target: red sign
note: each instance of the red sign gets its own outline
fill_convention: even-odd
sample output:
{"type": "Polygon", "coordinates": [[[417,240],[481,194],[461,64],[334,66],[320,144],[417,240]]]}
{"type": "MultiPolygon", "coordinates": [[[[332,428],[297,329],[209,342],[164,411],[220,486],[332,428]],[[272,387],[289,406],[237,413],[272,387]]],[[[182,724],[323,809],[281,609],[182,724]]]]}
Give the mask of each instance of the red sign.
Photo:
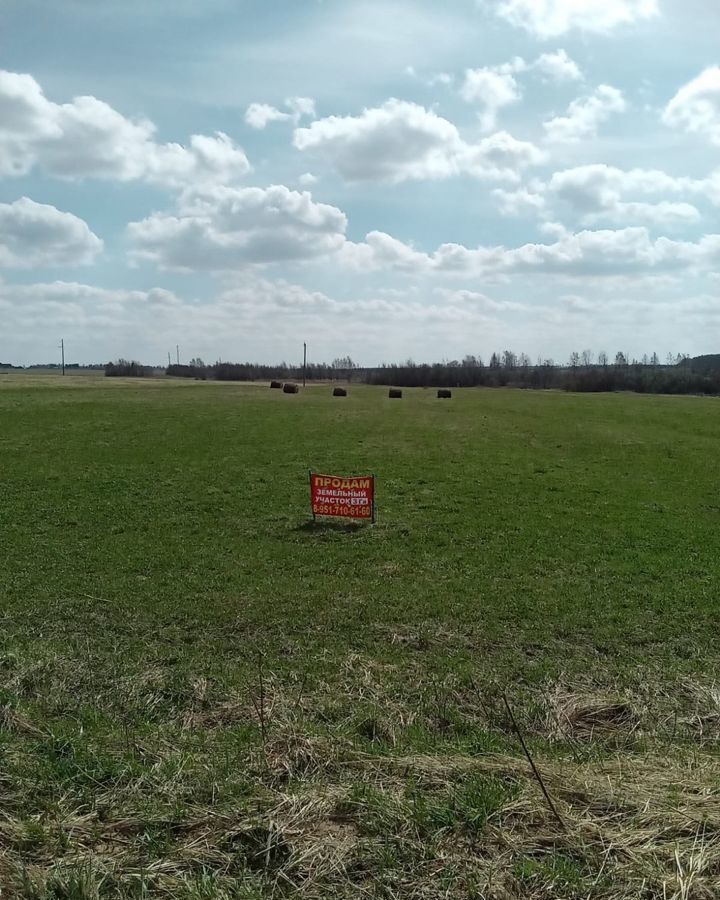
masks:
{"type": "Polygon", "coordinates": [[[375,477],[371,476],[342,477],[310,473],[311,500],[313,517],[319,515],[375,521],[375,477]]]}

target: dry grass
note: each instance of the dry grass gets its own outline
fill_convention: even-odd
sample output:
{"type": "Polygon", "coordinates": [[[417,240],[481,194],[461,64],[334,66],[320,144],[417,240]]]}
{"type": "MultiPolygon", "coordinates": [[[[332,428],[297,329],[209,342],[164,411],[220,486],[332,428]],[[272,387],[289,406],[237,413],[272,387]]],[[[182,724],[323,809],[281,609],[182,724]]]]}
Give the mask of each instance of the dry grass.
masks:
{"type": "MultiPolygon", "coordinates": [[[[4,799],[0,830],[0,895],[38,900],[144,897],[219,898],[243,896],[469,898],[496,900],[550,900],[556,898],[704,900],[717,897],[720,876],[720,764],[708,744],[663,752],[661,745],[636,751],[627,738],[650,737],[643,718],[652,714],[638,699],[556,684],[536,693],[523,716],[536,747],[536,763],[565,827],[554,818],[522,753],[471,753],[435,748],[407,752],[403,732],[419,726],[440,727],[426,705],[412,712],[379,688],[386,673],[356,657],[347,659],[344,689],[360,706],[370,700],[395,727],[380,734],[339,721],[322,735],[311,723],[311,712],[325,706],[326,693],[308,694],[302,685],[285,686],[271,673],[264,673],[265,732],[260,728],[258,686],[249,684],[246,696],[223,697],[203,678],[192,682],[187,708],[153,735],[116,749],[112,778],[93,770],[79,780],[91,779],[90,792],[78,790],[77,772],[54,791],[52,804],[32,815],[26,814],[34,784],[20,777],[29,754],[21,742],[4,758],[17,775],[0,783],[4,799]],[[224,732],[242,723],[255,735],[220,773],[224,732]],[[602,753],[577,754],[577,746],[602,748],[602,753]],[[196,792],[214,785],[201,803],[196,792]]],[[[707,734],[717,696],[714,688],[685,682],[684,689],[696,704],[687,726],[707,734]]],[[[48,734],[17,711],[3,708],[0,731],[48,748],[48,734]]],[[[136,694],[154,710],[163,675],[151,670],[137,680],[136,694]]],[[[91,767],[80,735],[72,747],[53,751],[91,767]]],[[[474,710],[479,721],[494,717],[495,699],[486,695],[474,710]]],[[[452,686],[446,685],[454,704],[468,699],[452,686]]],[[[117,684],[127,694],[125,678],[117,684]]]]}

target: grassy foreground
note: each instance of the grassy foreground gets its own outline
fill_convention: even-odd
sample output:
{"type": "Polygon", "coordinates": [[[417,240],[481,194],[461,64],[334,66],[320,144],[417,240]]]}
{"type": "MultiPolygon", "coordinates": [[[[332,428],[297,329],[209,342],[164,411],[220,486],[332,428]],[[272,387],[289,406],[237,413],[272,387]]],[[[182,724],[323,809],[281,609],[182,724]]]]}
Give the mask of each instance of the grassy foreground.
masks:
{"type": "Polygon", "coordinates": [[[712,399],[468,390],[440,402],[432,391],[406,391],[402,401],[388,400],[385,390],[351,386],[349,398],[332,398],[326,385],[291,397],[261,386],[9,377],[0,380],[0,456],[2,467],[0,557],[0,897],[51,900],[169,897],[190,900],[273,897],[714,899],[720,892],[720,634],[720,503],[719,482],[720,406],[712,399]],[[378,474],[377,526],[309,522],[308,468],[335,474],[378,474]],[[520,730],[556,811],[547,801],[518,740],[520,730]]]}

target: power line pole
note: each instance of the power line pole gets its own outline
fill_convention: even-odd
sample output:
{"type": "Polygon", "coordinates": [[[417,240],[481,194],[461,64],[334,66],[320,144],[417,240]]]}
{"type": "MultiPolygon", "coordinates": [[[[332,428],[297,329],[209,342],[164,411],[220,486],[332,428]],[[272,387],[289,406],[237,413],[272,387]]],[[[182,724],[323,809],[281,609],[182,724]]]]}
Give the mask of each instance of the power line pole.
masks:
{"type": "Polygon", "coordinates": [[[171,365],[171,355],[169,351],[168,352],[168,367],[172,366],[171,365]]]}
{"type": "Polygon", "coordinates": [[[307,352],[307,345],[304,341],[303,348],[304,346],[303,369],[303,388],[306,384],[306,374],[307,352]]]}
{"type": "Polygon", "coordinates": [[[65,373],[65,364],[64,343],[64,339],[61,339],[61,343],[60,347],[61,351],[62,367],[62,374],[64,377],[65,373]]]}
{"type": "Polygon", "coordinates": [[[176,345],[176,355],[177,363],[178,367],[180,365],[179,346],[180,345],[176,345]]]}

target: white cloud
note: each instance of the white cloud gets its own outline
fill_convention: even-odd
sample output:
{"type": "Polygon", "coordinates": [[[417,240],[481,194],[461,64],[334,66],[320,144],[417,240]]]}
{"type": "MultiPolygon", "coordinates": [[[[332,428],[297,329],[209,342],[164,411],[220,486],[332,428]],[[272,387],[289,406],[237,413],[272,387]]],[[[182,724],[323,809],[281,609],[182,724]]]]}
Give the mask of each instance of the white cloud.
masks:
{"type": "Polygon", "coordinates": [[[248,172],[250,167],[244,152],[220,131],[213,136],[193,135],[188,146],[172,143],[158,143],[155,139],[155,127],[148,119],[130,120],[102,101],[92,96],[81,96],[60,105],[46,98],[39,84],[29,75],[0,71],[0,175],[25,175],[37,166],[54,176],[67,179],[99,178],[122,181],[142,180],[164,185],[176,186],[191,183],[235,180],[248,172]]]}
{"type": "Polygon", "coordinates": [[[334,253],[345,243],[346,216],[336,207],[312,201],[310,193],[292,191],[281,184],[266,189],[217,187],[184,195],[175,214],[156,213],[141,221],[129,224],[128,233],[135,247],[134,258],[151,260],[165,268],[181,270],[237,270],[252,265],[288,261],[303,261],[334,253]]]}
{"type": "Polygon", "coordinates": [[[547,273],[563,273],[581,276],[633,273],[648,270],[666,270],[680,269],[704,262],[708,263],[720,248],[720,236],[709,236],[698,243],[676,242],[663,237],[653,241],[646,228],[636,227],[616,230],[583,231],[566,235],[553,244],[529,244],[504,252],[500,266],[506,271],[533,271],[547,273]]]}
{"type": "Polygon", "coordinates": [[[720,146],[720,67],[716,66],[706,69],[698,76],[680,89],[667,105],[662,116],[663,122],[672,127],[680,128],[688,132],[703,135],[709,138],[712,143],[720,146]]]}
{"type": "Polygon", "coordinates": [[[555,52],[542,54],[534,62],[529,64],[521,57],[515,57],[502,65],[465,70],[463,83],[460,88],[460,94],[465,101],[479,106],[481,127],[487,131],[495,128],[499,112],[504,108],[522,100],[523,93],[516,76],[524,73],[537,72],[546,80],[558,83],[582,80],[582,74],[577,64],[570,57],[564,49],[560,49],[555,52]]]}
{"type": "Polygon", "coordinates": [[[514,182],[518,180],[518,172],[540,164],[545,160],[545,154],[532,143],[518,140],[507,132],[501,131],[481,140],[477,144],[465,145],[464,151],[459,155],[461,169],[480,178],[487,178],[514,182]]]}
{"type": "Polygon", "coordinates": [[[588,225],[603,221],[627,225],[633,222],[646,222],[650,224],[677,226],[698,222],[700,214],[696,207],[686,202],[672,202],[665,200],[653,203],[627,200],[628,195],[652,195],[697,192],[697,182],[687,178],[674,178],[661,171],[639,169],[626,171],[603,164],[594,164],[554,173],[548,184],[548,192],[551,197],[564,203],[588,225]]]}
{"type": "Polygon", "coordinates": [[[177,144],[164,144],[156,145],[156,151],[150,154],[145,178],[149,181],[170,186],[181,187],[190,184],[233,183],[250,171],[250,166],[244,153],[224,132],[216,132],[213,136],[192,134],[188,148],[177,144]]]}
{"type": "Polygon", "coordinates": [[[591,164],[555,172],[546,184],[535,179],[528,185],[512,191],[502,190],[493,191],[501,213],[508,216],[530,213],[546,216],[570,216],[587,226],[594,226],[600,223],[623,225],[642,224],[678,228],[697,223],[702,216],[695,203],[699,200],[720,206],[720,169],[701,179],[671,175],[660,170],[640,169],[624,170],[604,164],[591,164]],[[644,198],[657,198],[650,202],[644,198]]]}
{"type": "Polygon", "coordinates": [[[465,289],[458,290],[443,288],[438,288],[437,292],[439,296],[443,297],[446,303],[451,306],[459,306],[468,308],[475,312],[491,314],[506,312],[513,312],[528,313],[531,309],[530,305],[506,300],[498,300],[478,292],[465,289]]]}
{"type": "Polygon", "coordinates": [[[543,123],[549,141],[560,143],[573,143],[587,137],[596,136],[599,125],[606,121],[614,113],[623,113],[628,107],[621,91],[608,85],[601,85],[588,97],[576,99],[569,105],[566,116],[554,118],[543,123]]]}
{"type": "Polygon", "coordinates": [[[657,0],[481,0],[481,4],[491,10],[514,26],[521,27],[541,38],[547,39],[561,35],[573,29],[599,33],[607,33],[619,26],[651,18],[659,13],[657,0]]]}
{"type": "Polygon", "coordinates": [[[563,48],[553,53],[543,53],[533,64],[533,68],[538,71],[549,80],[560,83],[582,80],[582,73],[576,62],[572,60],[563,48]]]}
{"type": "Polygon", "coordinates": [[[56,357],[56,334],[73,335],[68,347],[69,358],[97,362],[123,357],[163,364],[169,348],[180,342],[183,357],[250,359],[276,363],[282,358],[298,362],[298,335],[312,336],[309,348],[314,360],[326,360],[348,353],[363,364],[376,364],[382,359],[396,360],[417,352],[424,359],[436,354],[438,338],[454,352],[465,353],[473,344],[468,328],[486,338],[494,322],[499,332],[499,316],[513,311],[513,305],[471,292],[443,292],[434,298],[419,296],[413,288],[394,291],[390,297],[374,292],[344,300],[285,281],[242,275],[232,288],[203,301],[185,299],[159,287],[148,291],[111,290],[67,281],[19,286],[0,284],[0,304],[4,326],[0,341],[0,357],[27,362],[56,357]],[[12,352],[2,349],[2,338],[10,335],[12,352]],[[349,316],[354,328],[345,328],[349,316]]]}
{"type": "Polygon", "coordinates": [[[636,202],[619,202],[615,206],[596,215],[588,218],[587,222],[592,223],[600,221],[623,225],[636,222],[643,222],[653,225],[671,228],[678,228],[697,223],[701,217],[697,208],[691,204],[684,202],[661,201],[657,203],[636,202]]]}
{"type": "Polygon", "coordinates": [[[444,284],[418,290],[416,286],[362,292],[346,299],[281,280],[270,280],[246,273],[234,276],[232,288],[203,299],[184,298],[164,289],[116,290],[72,282],[20,285],[0,284],[0,309],[4,326],[0,334],[0,358],[22,363],[57,359],[57,334],[64,334],[70,361],[102,362],[122,356],[163,365],[169,348],[180,342],[182,360],[198,355],[209,361],[219,359],[299,362],[303,348],[297,335],[309,336],[310,359],[322,360],[349,353],[363,365],[412,357],[425,361],[480,352],[486,359],[494,348],[508,346],[566,360],[571,350],[581,346],[629,349],[631,353],[682,348],[699,339],[700,347],[710,352],[720,310],[715,293],[694,285],[678,301],[671,278],[661,274],[587,276],[561,287],[565,280],[544,282],[530,271],[527,277],[497,288],[497,296],[444,284]]]}
{"type": "Polygon", "coordinates": [[[449,86],[453,84],[454,78],[452,74],[445,72],[439,72],[429,77],[427,82],[430,87],[438,85],[449,86]]]}
{"type": "Polygon", "coordinates": [[[706,178],[699,180],[695,183],[699,192],[715,206],[720,206],[720,169],[717,169],[706,178]]]}
{"type": "Polygon", "coordinates": [[[429,260],[426,254],[383,232],[373,231],[366,235],[364,243],[345,242],[338,256],[338,262],[359,271],[391,269],[408,273],[427,270],[429,260]]]}
{"type": "Polygon", "coordinates": [[[305,172],[299,176],[298,180],[301,185],[307,187],[314,185],[319,180],[317,176],[310,172],[305,172]]]}
{"type": "Polygon", "coordinates": [[[374,180],[401,181],[413,179],[445,178],[457,172],[457,154],[461,141],[457,130],[452,123],[417,104],[391,99],[378,108],[367,109],[359,116],[332,116],[315,121],[309,127],[296,129],[293,141],[295,147],[302,151],[314,150],[329,158],[342,175],[349,180],[374,180]]]}
{"type": "Polygon", "coordinates": [[[38,203],[24,197],[10,204],[0,203],[0,267],[30,267],[52,265],[73,266],[91,263],[103,248],[103,243],[89,228],[83,220],[69,213],[60,211],[53,206],[38,203]]]}
{"type": "Polygon", "coordinates": [[[193,310],[192,303],[185,306],[172,292],[159,288],[147,291],[111,290],[75,282],[58,281],[25,285],[0,284],[0,306],[3,318],[3,337],[11,337],[11,344],[5,355],[22,363],[53,360],[57,358],[57,334],[66,335],[65,348],[68,361],[100,363],[120,357],[142,359],[146,362],[162,362],[165,350],[176,343],[177,338],[172,340],[173,326],[186,318],[182,310],[193,310]],[[154,340],[159,346],[148,346],[154,340]]]}
{"type": "Polygon", "coordinates": [[[414,103],[391,99],[380,107],[364,110],[360,116],[333,116],[315,121],[309,127],[296,129],[293,143],[300,151],[315,151],[329,159],[342,176],[350,181],[378,180],[397,183],[410,180],[443,179],[468,172],[477,178],[518,180],[518,171],[535,164],[542,159],[542,154],[534,145],[517,140],[504,131],[473,144],[465,142],[454,125],[434,112],[414,103]]]}
{"type": "Polygon", "coordinates": [[[292,119],[291,114],[283,112],[275,107],[264,103],[251,103],[247,108],[245,115],[245,121],[252,129],[261,130],[265,129],[268,124],[274,121],[287,121],[292,119]]]}
{"type": "Polygon", "coordinates": [[[378,232],[371,233],[364,244],[345,247],[345,260],[362,268],[391,268],[449,275],[502,276],[525,274],[562,275],[576,278],[645,275],[687,270],[710,271],[720,263],[720,235],[706,235],[696,242],[676,241],[663,237],[653,239],[645,227],[630,227],[618,229],[585,230],[574,233],[564,231],[561,226],[554,226],[555,243],[548,244],[528,243],[516,248],[494,247],[469,248],[459,244],[443,244],[429,255],[378,232]]]}
{"type": "Polygon", "coordinates": [[[303,117],[315,118],[316,114],[315,102],[314,99],[306,97],[289,97],[285,102],[287,106],[290,110],[295,120],[298,121],[303,117]]]}
{"type": "Polygon", "coordinates": [[[290,121],[296,124],[304,117],[314,118],[316,114],[314,100],[306,97],[290,97],[285,100],[285,106],[290,111],[284,112],[273,106],[263,103],[251,103],[248,107],[245,114],[245,123],[257,130],[264,130],[269,123],[276,121],[290,121]]]}
{"type": "Polygon", "coordinates": [[[525,60],[518,58],[509,63],[498,67],[486,67],[466,70],[461,92],[463,99],[470,103],[475,103],[481,106],[480,121],[483,129],[489,131],[495,127],[498,113],[504,107],[518,102],[523,95],[515,78],[515,73],[526,70],[525,60]]]}
{"type": "Polygon", "coordinates": [[[561,223],[551,221],[547,221],[542,223],[538,226],[540,232],[550,238],[557,240],[559,240],[565,237],[569,234],[568,229],[561,223]]]}
{"type": "Polygon", "coordinates": [[[497,202],[500,213],[505,216],[518,216],[530,214],[541,214],[545,209],[545,199],[542,193],[537,190],[531,190],[527,188],[520,188],[513,191],[508,191],[504,189],[496,189],[491,193],[497,202]]]}
{"type": "Polygon", "coordinates": [[[416,70],[414,66],[408,65],[405,70],[407,76],[417,80],[429,87],[435,87],[439,85],[447,87],[454,83],[454,76],[450,73],[442,71],[427,75],[423,75],[416,70]]]}

